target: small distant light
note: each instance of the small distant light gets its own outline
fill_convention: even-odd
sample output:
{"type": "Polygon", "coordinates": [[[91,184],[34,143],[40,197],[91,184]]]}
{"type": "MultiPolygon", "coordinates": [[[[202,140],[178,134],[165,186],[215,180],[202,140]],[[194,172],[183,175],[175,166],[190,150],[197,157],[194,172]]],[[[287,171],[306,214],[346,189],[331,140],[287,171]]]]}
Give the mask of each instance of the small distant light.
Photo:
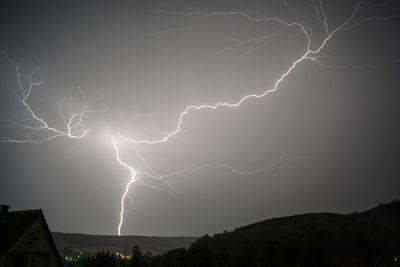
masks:
{"type": "Polygon", "coordinates": [[[395,263],[398,259],[396,258],[394,258],[395,263]]]}

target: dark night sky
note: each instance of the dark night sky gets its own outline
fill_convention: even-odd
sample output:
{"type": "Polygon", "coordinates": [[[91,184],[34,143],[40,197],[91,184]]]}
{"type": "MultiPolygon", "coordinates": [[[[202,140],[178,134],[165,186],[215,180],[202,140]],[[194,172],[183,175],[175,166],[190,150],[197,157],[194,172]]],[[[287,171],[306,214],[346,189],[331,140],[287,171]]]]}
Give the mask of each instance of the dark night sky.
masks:
{"type": "MultiPolygon", "coordinates": [[[[15,127],[10,121],[19,121],[29,115],[11,92],[18,89],[15,71],[7,56],[28,76],[40,58],[41,68],[35,77],[45,76],[45,85],[36,88],[28,102],[39,115],[43,107],[44,118],[52,127],[63,128],[56,101],[61,102],[65,113],[77,110],[81,97],[78,87],[88,96],[98,93],[91,103],[90,108],[106,112],[88,114],[81,127],[90,131],[83,140],[59,137],[42,144],[0,143],[0,203],[10,204],[12,210],[42,208],[51,229],[55,231],[107,234],[116,234],[119,218],[121,197],[130,175],[126,168],[118,164],[110,138],[118,132],[127,136],[141,138],[160,138],[175,128],[179,115],[188,105],[214,104],[221,101],[235,102],[245,95],[262,92],[272,86],[299,56],[303,55],[307,45],[305,35],[296,27],[284,28],[281,24],[272,22],[253,22],[240,15],[205,16],[176,14],[196,11],[208,13],[242,11],[256,18],[273,17],[303,24],[312,37],[312,48],[318,47],[325,36],[318,1],[271,0],[225,1],[4,1],[0,9],[0,50],[4,53],[0,59],[0,136],[29,140],[44,138],[46,132],[35,133],[15,127]]],[[[136,146],[156,171],[165,173],[198,166],[228,164],[240,170],[264,168],[279,161],[271,170],[241,176],[225,168],[207,168],[170,177],[171,189],[155,190],[138,183],[131,186],[130,195],[137,209],[133,209],[127,198],[122,233],[146,235],[199,235],[221,231],[268,218],[315,211],[348,212],[359,211],[400,197],[400,124],[399,86],[400,42],[400,18],[370,20],[349,31],[338,32],[318,55],[326,70],[315,62],[304,61],[280,84],[277,91],[263,98],[249,100],[237,108],[195,111],[185,118],[181,132],[164,144],[136,146]]],[[[353,22],[369,17],[400,15],[399,1],[365,0],[353,22]]],[[[358,1],[323,0],[330,29],[334,29],[350,16],[358,1]]],[[[118,139],[122,159],[137,170],[143,168],[132,144],[118,139]]]]}

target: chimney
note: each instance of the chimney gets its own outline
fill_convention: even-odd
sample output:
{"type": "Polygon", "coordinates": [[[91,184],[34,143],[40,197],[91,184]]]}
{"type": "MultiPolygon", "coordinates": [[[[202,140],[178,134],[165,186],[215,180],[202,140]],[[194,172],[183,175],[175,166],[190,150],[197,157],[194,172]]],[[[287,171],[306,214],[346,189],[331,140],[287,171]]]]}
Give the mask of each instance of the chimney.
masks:
{"type": "Polygon", "coordinates": [[[9,207],[9,205],[4,205],[0,204],[0,215],[3,214],[8,213],[9,207]]]}

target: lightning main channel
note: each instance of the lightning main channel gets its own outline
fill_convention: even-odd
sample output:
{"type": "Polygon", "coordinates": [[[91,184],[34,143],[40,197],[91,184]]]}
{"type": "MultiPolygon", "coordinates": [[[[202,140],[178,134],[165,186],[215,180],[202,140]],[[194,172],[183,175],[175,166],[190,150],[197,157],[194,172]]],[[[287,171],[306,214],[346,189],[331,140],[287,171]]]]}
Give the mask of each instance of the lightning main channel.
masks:
{"type": "Polygon", "coordinates": [[[126,198],[129,191],[129,188],[132,183],[136,182],[136,178],[137,172],[130,166],[121,160],[118,146],[113,136],[112,135],[111,140],[116,154],[116,158],[119,164],[128,169],[131,175],[130,180],[126,185],[125,191],[124,192],[122,196],[121,202],[120,221],[118,227],[118,234],[120,237],[121,233],[121,227],[123,222],[124,216],[124,206],[125,198],[126,198]]]}

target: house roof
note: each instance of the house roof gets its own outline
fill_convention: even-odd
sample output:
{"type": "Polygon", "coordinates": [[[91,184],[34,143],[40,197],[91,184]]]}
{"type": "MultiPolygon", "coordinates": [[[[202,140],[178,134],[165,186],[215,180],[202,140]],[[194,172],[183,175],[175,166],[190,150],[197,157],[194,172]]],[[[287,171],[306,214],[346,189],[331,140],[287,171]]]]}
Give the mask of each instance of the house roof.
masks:
{"type": "Polygon", "coordinates": [[[16,241],[31,224],[39,217],[41,218],[46,233],[49,239],[50,243],[56,254],[57,260],[62,267],[62,263],[60,258],[55,244],[41,209],[36,210],[29,210],[8,212],[4,212],[0,213],[0,257],[5,253],[10,246],[16,241]]]}
{"type": "Polygon", "coordinates": [[[0,255],[2,255],[11,245],[26,229],[30,224],[32,224],[35,219],[40,216],[42,210],[28,210],[24,211],[19,211],[0,213],[0,255]]]}

